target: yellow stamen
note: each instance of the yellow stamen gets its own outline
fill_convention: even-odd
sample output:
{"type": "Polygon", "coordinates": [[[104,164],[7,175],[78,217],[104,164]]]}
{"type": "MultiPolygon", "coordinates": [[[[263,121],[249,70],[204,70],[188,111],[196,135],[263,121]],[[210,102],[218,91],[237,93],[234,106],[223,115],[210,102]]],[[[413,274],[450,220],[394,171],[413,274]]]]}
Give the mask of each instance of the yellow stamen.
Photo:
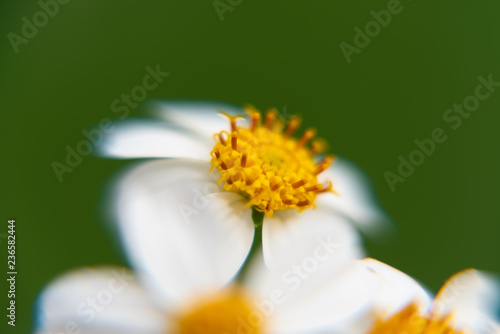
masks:
{"type": "Polygon", "coordinates": [[[316,131],[312,129],[308,129],[299,140],[298,142],[298,146],[300,147],[304,146],[307,142],[315,136],[316,132],[316,131]]]}
{"type": "Polygon", "coordinates": [[[218,134],[218,135],[220,143],[225,146],[226,145],[226,141],[223,136],[223,134],[226,134],[227,137],[227,132],[225,131],[223,131],[218,134]]]}
{"type": "Polygon", "coordinates": [[[311,151],[315,154],[319,154],[323,153],[327,150],[328,146],[327,142],[323,139],[319,138],[321,139],[315,139],[311,144],[311,151]]]}
{"type": "Polygon", "coordinates": [[[329,156],[328,156],[323,159],[323,160],[318,166],[315,172],[316,174],[320,174],[321,173],[330,167],[331,164],[333,160],[333,157],[329,156]]]}
{"type": "Polygon", "coordinates": [[[250,116],[251,120],[251,130],[252,132],[256,130],[260,123],[261,114],[252,106],[247,106],[246,111],[249,116],[250,116]]]}
{"type": "Polygon", "coordinates": [[[283,203],[285,203],[287,205],[294,205],[296,202],[296,200],[292,199],[282,199],[283,203]]]}
{"type": "Polygon", "coordinates": [[[231,141],[231,145],[233,150],[237,150],[237,132],[233,132],[232,135],[231,141]]]}
{"type": "Polygon", "coordinates": [[[310,201],[306,199],[306,200],[299,201],[296,205],[300,207],[305,206],[306,206],[310,205],[310,201]]]}
{"type": "Polygon", "coordinates": [[[322,189],[323,189],[324,186],[321,184],[316,184],[316,185],[308,187],[305,188],[306,191],[309,192],[313,191],[316,192],[322,189]]]}
{"type": "Polygon", "coordinates": [[[316,189],[316,193],[320,193],[331,192],[335,193],[335,191],[333,189],[333,185],[331,181],[328,181],[327,186],[323,186],[321,189],[317,190],[316,189]]]}
{"type": "Polygon", "coordinates": [[[294,188],[298,188],[306,184],[308,181],[304,179],[302,179],[292,184],[293,189],[294,188]]]}
{"type": "Polygon", "coordinates": [[[246,153],[245,152],[242,156],[241,161],[241,165],[242,167],[246,167],[247,161],[247,159],[248,157],[246,153]]]}
{"type": "Polygon", "coordinates": [[[274,109],[270,109],[267,113],[266,115],[264,127],[268,128],[269,130],[271,127],[272,123],[276,117],[276,113],[274,109]]]}
{"type": "Polygon", "coordinates": [[[287,136],[289,137],[293,135],[298,128],[300,124],[300,119],[297,117],[293,117],[289,122],[285,131],[285,136],[287,136]]]}
{"type": "Polygon", "coordinates": [[[273,191],[275,191],[280,188],[282,183],[281,182],[279,178],[277,177],[276,177],[272,179],[270,184],[272,192],[273,191]]]}
{"type": "Polygon", "coordinates": [[[224,111],[221,110],[220,112],[221,112],[220,116],[227,118],[230,122],[231,128],[231,132],[233,132],[235,131],[237,127],[236,122],[238,120],[244,119],[245,118],[241,115],[236,115],[234,116],[229,114],[224,111]]]}

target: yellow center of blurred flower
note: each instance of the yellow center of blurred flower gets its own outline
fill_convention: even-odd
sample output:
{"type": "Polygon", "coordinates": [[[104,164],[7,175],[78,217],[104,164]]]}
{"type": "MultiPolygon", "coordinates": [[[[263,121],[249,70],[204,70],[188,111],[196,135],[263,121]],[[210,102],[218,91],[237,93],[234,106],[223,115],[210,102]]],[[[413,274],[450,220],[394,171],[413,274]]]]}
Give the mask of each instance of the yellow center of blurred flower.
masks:
{"type": "Polygon", "coordinates": [[[315,135],[315,131],[311,129],[305,131],[303,135],[298,139],[291,137],[300,125],[298,118],[292,118],[287,125],[276,119],[276,111],[270,110],[266,115],[264,124],[260,124],[261,114],[254,109],[248,109],[251,122],[249,128],[238,127],[236,123],[239,117],[227,116],[231,123],[231,132],[223,131],[214,135],[216,143],[211,152],[212,169],[216,167],[221,176],[219,182],[224,182],[224,190],[240,193],[249,199],[248,206],[252,206],[259,211],[265,212],[266,216],[271,217],[274,211],[295,208],[300,212],[314,205],[315,196],[321,192],[331,191],[331,181],[326,185],[318,184],[317,175],[329,167],[332,161],[332,157],[326,157],[317,163],[314,160],[314,154],[319,153],[324,149],[323,141],[318,140],[308,144],[315,135]]]}
{"type": "Polygon", "coordinates": [[[254,308],[249,299],[242,291],[234,289],[233,290],[222,292],[199,302],[190,310],[178,319],[178,334],[260,334],[264,333],[263,327],[264,316],[254,308]]]}
{"type": "Polygon", "coordinates": [[[379,318],[372,327],[369,332],[369,334],[390,334],[394,333],[415,334],[465,334],[465,332],[459,329],[454,328],[451,323],[452,315],[437,317],[432,317],[428,318],[421,314],[416,304],[411,303],[404,309],[388,318],[379,318]]]}

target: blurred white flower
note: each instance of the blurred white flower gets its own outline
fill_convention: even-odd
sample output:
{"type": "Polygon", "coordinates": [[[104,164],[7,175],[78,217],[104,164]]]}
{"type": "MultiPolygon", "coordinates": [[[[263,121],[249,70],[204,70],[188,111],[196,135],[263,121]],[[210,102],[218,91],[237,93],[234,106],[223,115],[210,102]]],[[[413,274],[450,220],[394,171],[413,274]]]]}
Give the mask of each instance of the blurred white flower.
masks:
{"type": "MultiPolygon", "coordinates": [[[[156,102],[154,110],[159,119],[139,119],[116,122],[112,131],[99,147],[102,155],[118,158],[168,158],[142,161],[123,174],[112,197],[116,204],[113,213],[120,227],[123,239],[128,249],[136,249],[131,258],[136,268],[149,270],[166,257],[179,253],[187,260],[203,263],[201,254],[194,249],[205,246],[220,257],[217,266],[223,268],[224,277],[229,278],[235,274],[244,261],[251,247],[254,234],[252,207],[265,214],[262,233],[263,251],[266,264],[271,268],[278,266],[276,259],[281,252],[297,252],[291,240],[299,235],[304,240],[314,240],[327,230],[349,229],[345,234],[354,235],[350,222],[365,230],[375,230],[388,219],[380,209],[370,191],[367,179],[352,163],[338,157],[330,167],[331,158],[315,154],[322,146],[321,142],[306,143],[312,139],[313,131],[308,129],[299,140],[292,137],[299,124],[298,119],[292,117],[287,125],[276,120],[276,111],[269,111],[261,125],[259,112],[248,108],[249,119],[239,119],[246,110],[230,105],[211,102],[156,102]],[[198,240],[193,244],[186,241],[194,235],[198,240]],[[331,181],[336,194],[330,191],[331,181]],[[220,116],[221,111],[227,115],[226,119],[220,116]]],[[[354,236],[351,242],[358,242],[354,236]]]]}
{"type": "MultiPolygon", "coordinates": [[[[164,263],[159,263],[169,274],[161,281],[150,280],[144,273],[134,273],[124,268],[105,268],[81,269],[67,274],[52,282],[38,297],[36,313],[36,334],[65,333],[98,334],[250,334],[322,333],[330,332],[369,306],[372,288],[363,279],[369,274],[366,268],[356,264],[349,249],[351,245],[338,241],[319,240],[305,248],[311,254],[299,262],[272,272],[265,266],[262,257],[253,259],[241,283],[234,282],[228,285],[209,279],[216,272],[225,270],[219,266],[207,267],[207,273],[188,270],[179,270],[182,266],[193,268],[198,263],[184,262],[183,258],[167,258],[164,263]]],[[[286,254],[281,254],[283,264],[292,261],[286,254]]],[[[216,263],[217,258],[207,257],[211,264],[216,263]]]]}
{"type": "Polygon", "coordinates": [[[372,302],[371,312],[367,312],[356,321],[356,326],[350,328],[348,332],[375,334],[397,333],[418,334],[464,334],[468,333],[483,334],[500,333],[500,325],[498,321],[500,306],[500,287],[497,279],[485,273],[472,269],[464,270],[452,276],[442,287],[434,298],[417,282],[405,274],[387,265],[372,259],[367,259],[358,262],[371,273],[366,279],[367,284],[376,288],[370,298],[372,302]]]}
{"type": "MultiPolygon", "coordinates": [[[[412,334],[500,334],[500,326],[497,321],[500,292],[498,282],[487,274],[471,269],[460,272],[447,281],[433,300],[430,294],[410,277],[387,265],[372,259],[354,261],[344,252],[329,254],[323,249],[324,262],[317,267],[293,266],[281,272],[272,272],[265,266],[262,258],[254,258],[241,284],[233,283],[227,286],[207,284],[201,286],[196,283],[200,277],[184,276],[180,279],[170,279],[163,290],[181,289],[177,299],[167,298],[158,288],[123,268],[105,268],[80,270],[64,275],[46,288],[38,299],[36,318],[36,334],[62,333],[103,334],[261,334],[318,334],[322,333],[379,334],[399,333],[412,334]],[[332,271],[332,263],[340,262],[345,265],[332,271]]],[[[179,276],[173,269],[170,276],[179,276]]]]}

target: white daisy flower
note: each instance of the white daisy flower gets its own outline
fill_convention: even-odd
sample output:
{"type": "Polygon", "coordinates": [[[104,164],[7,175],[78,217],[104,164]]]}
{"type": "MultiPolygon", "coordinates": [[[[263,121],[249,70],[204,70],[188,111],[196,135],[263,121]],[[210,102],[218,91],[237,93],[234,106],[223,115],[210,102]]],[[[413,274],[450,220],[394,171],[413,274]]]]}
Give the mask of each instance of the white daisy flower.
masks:
{"type": "MultiPolygon", "coordinates": [[[[54,281],[42,292],[37,301],[35,334],[74,333],[87,334],[250,334],[323,333],[343,324],[369,305],[369,292],[374,289],[363,280],[369,273],[366,268],[356,265],[353,245],[345,241],[353,239],[342,229],[328,231],[324,238],[300,246],[308,256],[271,274],[261,257],[253,260],[240,283],[234,282],[227,285],[212,278],[226,276],[226,269],[218,263],[218,255],[208,253],[205,259],[209,263],[201,263],[180,257],[166,256],[164,260],[156,264],[165,270],[156,272],[162,280],[152,280],[142,273],[134,273],[128,269],[116,267],[81,269],[67,274],[54,281]],[[197,270],[198,265],[207,272],[197,270]]],[[[290,262],[289,254],[280,254],[281,263],[290,262]]]]}
{"type": "Polygon", "coordinates": [[[261,114],[252,108],[244,109],[225,104],[210,102],[157,102],[154,109],[159,119],[126,120],[116,123],[99,148],[102,155],[118,158],[169,158],[142,161],[126,172],[118,181],[118,188],[113,198],[116,202],[114,215],[120,226],[126,248],[136,250],[131,256],[134,268],[144,271],[156,270],[154,264],[166,257],[182,252],[184,259],[202,263],[204,254],[194,251],[203,245],[220,257],[217,266],[223,268],[219,274],[229,280],[238,270],[249,253],[254,235],[254,222],[264,220],[262,231],[263,250],[266,264],[274,270],[278,265],[277,259],[281,252],[295,252],[291,239],[301,235],[302,240],[314,239],[327,229],[352,228],[343,222],[353,222],[363,229],[377,229],[386,218],[374,200],[365,177],[353,164],[345,160],[317,154],[323,145],[321,141],[313,141],[314,130],[308,130],[296,140],[293,136],[299,125],[297,117],[284,124],[272,109],[260,122],[261,114]],[[195,234],[199,242],[194,245],[184,242],[184,237],[195,234]],[[246,111],[249,117],[241,119],[246,111]]]}
{"type": "Polygon", "coordinates": [[[375,334],[397,333],[418,334],[489,334],[500,333],[500,326],[498,322],[500,306],[500,288],[497,279],[488,274],[472,269],[464,270],[452,276],[442,287],[434,298],[417,282],[405,274],[387,265],[372,259],[366,259],[358,263],[370,271],[370,276],[365,278],[369,285],[376,288],[371,297],[373,302],[371,312],[367,312],[355,322],[357,326],[349,328],[348,332],[375,334]]]}
{"type": "MultiPolygon", "coordinates": [[[[253,261],[242,284],[233,283],[220,289],[208,284],[203,291],[196,284],[191,291],[184,290],[185,283],[179,286],[185,292],[180,300],[162,299],[161,294],[154,291],[156,287],[146,284],[126,268],[100,268],[80,270],[67,274],[50,284],[39,297],[36,321],[36,334],[63,333],[102,334],[241,334],[301,334],[340,333],[347,334],[491,334],[500,333],[500,326],[497,321],[500,292],[496,281],[487,274],[471,269],[465,270],[453,276],[447,281],[433,300],[430,294],[410,277],[383,263],[370,259],[352,262],[342,270],[334,273],[329,270],[328,261],[347,260],[342,252],[332,256],[314,270],[304,270],[292,277],[293,266],[279,275],[268,270],[260,259],[253,261]]],[[[185,281],[193,282],[198,278],[184,276],[185,281]]],[[[329,251],[322,249],[325,257],[329,251]]]]}

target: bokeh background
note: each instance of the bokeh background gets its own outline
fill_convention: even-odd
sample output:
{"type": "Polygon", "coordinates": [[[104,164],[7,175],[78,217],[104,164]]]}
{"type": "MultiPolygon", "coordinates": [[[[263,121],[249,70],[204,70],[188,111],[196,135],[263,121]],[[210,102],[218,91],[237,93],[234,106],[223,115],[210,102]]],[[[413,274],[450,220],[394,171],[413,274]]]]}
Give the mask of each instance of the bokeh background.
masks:
{"type": "MultiPolygon", "coordinates": [[[[117,169],[129,162],[88,157],[59,183],[51,165],[55,161],[64,162],[67,144],[73,148],[84,138],[82,132],[106,118],[116,118],[110,103],[142,82],[147,66],[159,66],[171,75],[147,96],[155,98],[215,99],[242,105],[249,102],[260,108],[273,107],[302,115],[306,126],[313,126],[331,143],[331,151],[354,160],[367,172],[384,207],[397,225],[390,236],[365,241],[370,255],[415,276],[435,291],[451,274],[468,266],[500,273],[499,153],[500,91],[495,92],[455,131],[442,118],[446,110],[475,92],[479,75],[500,81],[499,1],[401,0],[401,11],[358,53],[353,53],[349,64],[338,45],[343,42],[354,45],[355,26],[363,30],[373,18],[370,12],[386,9],[392,1],[252,1],[220,0],[232,9],[219,16],[212,1],[73,1],[59,5],[59,11],[15,52],[7,34],[22,34],[23,16],[31,20],[41,8],[37,1],[2,0],[0,4],[1,56],[0,64],[1,206],[0,235],[7,232],[7,219],[17,219],[17,327],[10,328],[2,312],[0,332],[30,333],[34,299],[47,282],[69,269],[106,263],[126,264],[117,246],[110,241],[99,213],[105,183],[117,169]],[[435,128],[444,128],[449,138],[402,183],[392,192],[383,173],[397,171],[399,154],[407,157],[416,147],[413,140],[428,138],[435,128]]],[[[0,310],[7,308],[7,286],[1,278],[0,310]]],[[[6,273],[6,241],[0,238],[3,263],[0,267],[6,273]]],[[[131,116],[141,116],[140,107],[131,110],[131,116]]]]}

